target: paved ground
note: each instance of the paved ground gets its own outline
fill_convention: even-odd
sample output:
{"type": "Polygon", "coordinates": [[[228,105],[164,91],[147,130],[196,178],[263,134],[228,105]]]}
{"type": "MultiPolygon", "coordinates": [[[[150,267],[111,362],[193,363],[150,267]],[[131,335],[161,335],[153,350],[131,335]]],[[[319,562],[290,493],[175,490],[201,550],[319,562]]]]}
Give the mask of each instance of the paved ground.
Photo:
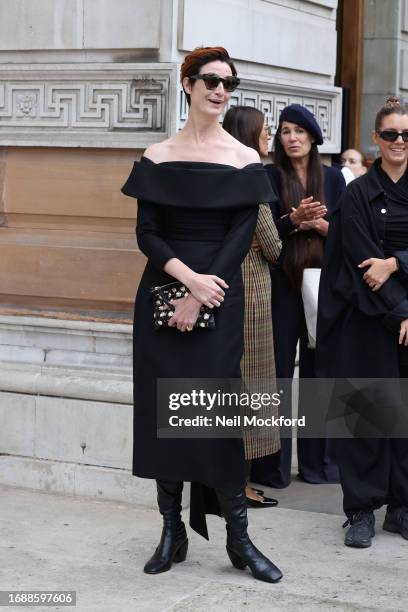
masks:
{"type": "MultiPolygon", "coordinates": [[[[201,612],[258,611],[313,612],[382,610],[395,612],[408,609],[408,541],[382,531],[381,522],[377,520],[377,534],[372,549],[360,551],[344,547],[339,487],[332,485],[308,485],[295,481],[287,490],[273,492],[281,500],[278,508],[250,511],[251,534],[256,544],[280,566],[285,578],[275,586],[255,581],[248,571],[235,570],[229,563],[224,548],[225,530],[222,520],[217,517],[209,517],[210,543],[190,532],[190,547],[186,562],[173,567],[172,571],[156,576],[143,575],[142,568],[157,542],[161,524],[157,513],[149,509],[126,504],[78,498],[19,489],[0,487],[0,590],[76,589],[78,612],[201,612]]],[[[25,607],[21,610],[69,610],[74,608],[25,607]]]]}

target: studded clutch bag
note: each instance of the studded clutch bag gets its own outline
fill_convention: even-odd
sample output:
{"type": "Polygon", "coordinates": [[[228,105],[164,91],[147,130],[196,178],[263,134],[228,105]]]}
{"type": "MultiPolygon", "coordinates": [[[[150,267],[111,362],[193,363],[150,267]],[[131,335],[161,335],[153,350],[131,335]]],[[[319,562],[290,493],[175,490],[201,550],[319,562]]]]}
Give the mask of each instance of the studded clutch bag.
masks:
{"type": "MultiPolygon", "coordinates": [[[[153,299],[153,307],[154,327],[156,331],[168,326],[168,322],[174,314],[174,306],[170,301],[185,297],[190,294],[188,288],[180,282],[177,281],[161,286],[152,287],[150,291],[153,299]]],[[[202,329],[215,329],[215,320],[214,313],[207,306],[201,306],[197,320],[194,327],[202,329]]]]}

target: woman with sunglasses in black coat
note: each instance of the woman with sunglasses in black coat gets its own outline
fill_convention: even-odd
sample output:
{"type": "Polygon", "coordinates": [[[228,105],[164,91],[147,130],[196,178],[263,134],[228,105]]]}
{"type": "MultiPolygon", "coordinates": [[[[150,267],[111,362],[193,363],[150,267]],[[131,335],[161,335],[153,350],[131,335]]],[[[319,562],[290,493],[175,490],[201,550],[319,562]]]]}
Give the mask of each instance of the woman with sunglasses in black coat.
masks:
{"type": "Polygon", "coordinates": [[[336,440],[337,456],[343,493],[343,507],[350,526],[345,536],[345,545],[360,548],[371,546],[375,523],[374,510],[388,503],[383,529],[408,538],[408,433],[406,424],[407,398],[406,382],[402,391],[403,403],[400,404],[399,378],[408,378],[408,108],[399,103],[398,98],[390,97],[377,114],[372,140],[379,147],[381,156],[365,175],[351,182],[332,217],[325,253],[320,286],[317,334],[317,372],[320,377],[337,378],[338,390],[331,400],[345,398],[349,422],[356,421],[358,435],[336,440]],[[361,379],[354,393],[349,383],[345,394],[345,379],[361,379]]]}

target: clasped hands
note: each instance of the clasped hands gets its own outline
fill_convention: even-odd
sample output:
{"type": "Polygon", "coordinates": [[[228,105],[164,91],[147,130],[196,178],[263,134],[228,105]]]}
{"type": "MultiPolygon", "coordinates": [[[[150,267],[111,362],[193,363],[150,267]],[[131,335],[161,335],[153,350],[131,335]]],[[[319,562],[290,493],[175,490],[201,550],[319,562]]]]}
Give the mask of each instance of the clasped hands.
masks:
{"type": "Polygon", "coordinates": [[[325,205],[313,200],[313,196],[310,197],[302,199],[298,207],[292,207],[292,211],[289,216],[293,224],[297,226],[294,232],[310,230],[315,230],[323,234],[327,233],[328,222],[323,219],[327,213],[327,209],[325,205]]]}
{"type": "Polygon", "coordinates": [[[215,275],[193,273],[189,279],[184,283],[191,292],[188,296],[175,300],[170,301],[174,306],[174,314],[168,322],[169,327],[175,326],[179,331],[183,332],[192,330],[196,322],[202,305],[212,308],[220,306],[224,300],[225,293],[224,289],[230,288],[224,280],[215,275]]]}

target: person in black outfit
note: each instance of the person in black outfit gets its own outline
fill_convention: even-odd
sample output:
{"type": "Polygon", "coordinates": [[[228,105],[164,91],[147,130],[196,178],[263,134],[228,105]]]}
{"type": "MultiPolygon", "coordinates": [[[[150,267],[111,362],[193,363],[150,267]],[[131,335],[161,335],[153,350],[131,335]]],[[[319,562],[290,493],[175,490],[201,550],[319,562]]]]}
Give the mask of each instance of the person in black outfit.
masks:
{"type": "MultiPolygon", "coordinates": [[[[392,397],[384,393],[395,379],[408,377],[408,122],[408,108],[401,105],[396,98],[390,97],[377,114],[372,140],[379,147],[381,155],[366,174],[351,183],[332,217],[321,275],[317,332],[317,374],[323,377],[369,379],[377,382],[380,390],[366,415],[377,425],[390,413],[392,397]]],[[[350,526],[345,536],[345,545],[353,547],[364,548],[371,546],[375,523],[374,510],[388,503],[387,513],[383,527],[386,531],[397,532],[408,540],[408,440],[396,437],[402,433],[394,418],[406,412],[406,400],[404,409],[390,420],[398,432],[392,435],[344,438],[336,441],[338,462],[344,498],[343,507],[350,526]]],[[[356,414],[363,414],[363,396],[361,392],[356,403],[356,414]]]]}
{"type": "MultiPolygon", "coordinates": [[[[325,238],[328,228],[327,213],[332,211],[345,188],[345,182],[339,169],[322,165],[317,146],[323,143],[322,132],[312,113],[299,104],[292,104],[281,111],[278,128],[274,141],[274,164],[264,166],[278,195],[278,201],[271,204],[273,214],[283,247],[278,263],[272,267],[272,310],[274,342],[277,379],[291,380],[294,374],[297,345],[300,340],[299,377],[311,379],[315,377],[315,350],[310,350],[301,289],[304,268],[320,268],[325,238]]],[[[330,441],[323,438],[317,439],[304,437],[297,440],[299,475],[303,480],[312,483],[338,482],[338,471],[330,452],[330,441]]],[[[252,466],[252,481],[278,488],[289,486],[291,478],[292,440],[290,434],[282,437],[280,452],[255,460],[252,466]]],[[[287,402],[281,404],[282,410],[291,416],[291,388],[286,391],[287,402]]],[[[303,414],[303,407],[307,409],[306,401],[302,404],[305,395],[300,387],[299,415],[303,414]]]]}
{"type": "Polygon", "coordinates": [[[281,571],[253,545],[247,533],[247,519],[243,441],[238,438],[157,438],[157,380],[162,379],[240,379],[240,364],[243,348],[244,293],[240,266],[249,249],[256,224],[259,204],[275,197],[257,152],[244,146],[223,130],[219,123],[219,116],[233,91],[239,83],[234,65],[223,47],[203,47],[187,55],[181,69],[181,80],[190,108],[189,118],[183,130],[164,142],[150,146],[140,162],[136,162],[123,192],[138,199],[137,236],[139,248],[149,258],[137,291],[134,322],[134,433],[133,474],[145,478],[156,478],[159,510],[163,517],[162,537],[156,551],[144,567],[145,573],[154,574],[169,570],[173,562],[185,561],[188,544],[186,529],[181,519],[181,498],[184,481],[191,481],[190,526],[208,540],[205,513],[224,515],[227,526],[227,552],[234,567],[244,569],[247,565],[256,579],[276,583],[282,576],[281,571]],[[150,288],[178,280],[189,289],[190,295],[173,300],[174,311],[168,325],[158,331],[154,330],[150,288]],[[202,305],[216,309],[214,330],[193,329],[202,305]]]}

